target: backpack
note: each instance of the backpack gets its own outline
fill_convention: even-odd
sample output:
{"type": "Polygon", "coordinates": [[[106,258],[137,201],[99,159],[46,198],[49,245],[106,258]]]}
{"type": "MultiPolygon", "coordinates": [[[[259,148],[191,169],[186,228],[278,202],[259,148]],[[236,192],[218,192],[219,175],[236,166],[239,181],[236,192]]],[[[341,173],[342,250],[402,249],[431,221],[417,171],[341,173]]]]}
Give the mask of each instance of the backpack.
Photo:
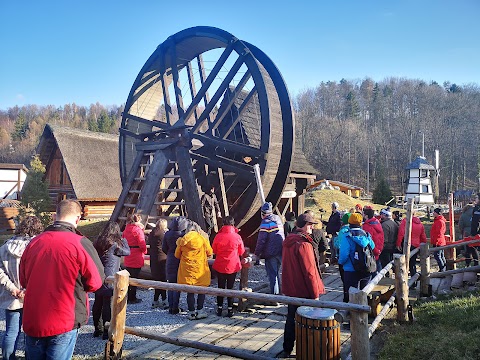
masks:
{"type": "Polygon", "coordinates": [[[353,253],[353,259],[351,255],[350,258],[355,271],[358,272],[368,273],[372,273],[376,271],[376,263],[372,248],[369,243],[364,247],[363,247],[355,241],[353,240],[351,231],[347,235],[352,241],[355,245],[355,249],[353,253]]]}

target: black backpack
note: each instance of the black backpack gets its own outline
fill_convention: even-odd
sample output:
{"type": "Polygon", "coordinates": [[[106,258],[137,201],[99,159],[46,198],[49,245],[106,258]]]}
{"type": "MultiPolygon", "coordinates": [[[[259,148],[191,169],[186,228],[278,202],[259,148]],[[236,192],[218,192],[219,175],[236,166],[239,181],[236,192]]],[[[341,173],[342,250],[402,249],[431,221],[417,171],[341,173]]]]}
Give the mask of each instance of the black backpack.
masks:
{"type": "MultiPolygon", "coordinates": [[[[373,250],[369,243],[367,246],[363,247],[355,241],[353,240],[352,235],[350,231],[347,236],[349,236],[352,242],[355,246],[355,249],[353,253],[353,257],[349,256],[355,271],[358,272],[368,273],[372,273],[376,271],[376,262],[375,258],[373,254],[373,250]]],[[[362,230],[363,235],[370,236],[362,230]]]]}

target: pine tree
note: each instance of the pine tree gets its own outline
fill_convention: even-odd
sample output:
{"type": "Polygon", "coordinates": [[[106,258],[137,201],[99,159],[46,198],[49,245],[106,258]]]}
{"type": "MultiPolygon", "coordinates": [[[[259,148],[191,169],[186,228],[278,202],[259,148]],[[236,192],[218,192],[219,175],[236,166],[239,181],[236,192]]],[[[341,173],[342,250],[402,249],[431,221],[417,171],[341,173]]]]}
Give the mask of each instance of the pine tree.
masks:
{"type": "Polygon", "coordinates": [[[30,213],[40,218],[45,226],[49,224],[51,220],[51,217],[49,212],[51,203],[50,196],[49,198],[48,184],[43,179],[46,169],[38,155],[35,155],[30,162],[30,168],[24,185],[22,190],[21,199],[21,203],[23,207],[23,211],[20,213],[24,215],[30,213]]]}
{"type": "Polygon", "coordinates": [[[385,178],[383,176],[379,181],[373,193],[372,200],[374,203],[379,204],[385,204],[390,201],[393,196],[393,195],[389,186],[385,178]]]}
{"type": "Polygon", "coordinates": [[[12,140],[17,141],[19,141],[25,138],[26,138],[29,127],[24,114],[20,113],[17,118],[15,122],[14,132],[12,134],[12,140]]]}

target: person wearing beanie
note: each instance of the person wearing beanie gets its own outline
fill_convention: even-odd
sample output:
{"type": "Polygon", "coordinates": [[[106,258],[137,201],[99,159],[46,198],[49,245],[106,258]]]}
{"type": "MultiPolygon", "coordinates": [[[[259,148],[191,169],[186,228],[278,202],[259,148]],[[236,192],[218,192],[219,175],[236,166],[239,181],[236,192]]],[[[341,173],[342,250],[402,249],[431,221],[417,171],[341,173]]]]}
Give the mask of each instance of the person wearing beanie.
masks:
{"type": "Polygon", "coordinates": [[[395,247],[397,239],[398,233],[398,224],[394,221],[393,221],[391,212],[387,209],[382,209],[380,213],[380,220],[381,224],[384,234],[384,246],[379,258],[383,269],[389,262],[393,260],[393,255],[395,251],[395,247]]]}
{"type": "Polygon", "coordinates": [[[285,239],[284,230],[284,226],[281,219],[278,215],[273,214],[273,205],[269,202],[265,202],[261,208],[261,213],[262,219],[259,230],[255,251],[255,255],[259,258],[265,258],[265,266],[270,285],[270,292],[273,294],[279,294],[281,285],[279,272],[282,261],[282,250],[283,240],[285,239]]]}
{"type": "Polygon", "coordinates": [[[475,236],[479,234],[480,234],[480,193],[478,193],[475,197],[475,201],[474,199],[475,205],[472,213],[471,230],[471,236],[475,236]]]}
{"type": "MultiPolygon", "coordinates": [[[[430,231],[430,242],[433,247],[438,247],[446,245],[445,233],[446,231],[446,220],[443,215],[443,212],[441,208],[435,208],[433,212],[434,219],[433,224],[430,231]]],[[[441,272],[446,270],[446,261],[444,253],[444,250],[437,250],[434,254],[435,259],[441,272]]]]}
{"type": "Polygon", "coordinates": [[[326,230],[327,234],[331,236],[332,239],[330,243],[331,253],[331,260],[330,258],[332,264],[336,262],[337,255],[335,251],[335,247],[333,246],[334,240],[342,225],[340,213],[338,209],[340,205],[336,202],[331,203],[332,211],[328,221],[323,221],[323,224],[326,225],[326,230]]]}
{"type": "Polygon", "coordinates": [[[381,223],[375,218],[374,214],[374,210],[370,207],[365,207],[363,211],[364,212],[365,220],[362,229],[371,235],[372,239],[375,244],[375,248],[373,251],[377,265],[377,271],[380,271],[381,267],[381,263],[379,259],[381,253],[383,249],[384,243],[384,232],[381,223]]]}
{"type": "Polygon", "coordinates": [[[338,262],[343,266],[344,274],[343,288],[344,292],[344,303],[349,301],[349,287],[362,288],[369,282],[373,274],[365,272],[356,272],[351,259],[353,259],[356,246],[355,244],[359,244],[363,248],[369,245],[373,249],[376,247],[370,235],[363,230],[361,228],[363,218],[361,214],[355,213],[350,215],[348,222],[349,224],[349,230],[347,234],[343,236],[341,241],[339,258],[338,262]]]}

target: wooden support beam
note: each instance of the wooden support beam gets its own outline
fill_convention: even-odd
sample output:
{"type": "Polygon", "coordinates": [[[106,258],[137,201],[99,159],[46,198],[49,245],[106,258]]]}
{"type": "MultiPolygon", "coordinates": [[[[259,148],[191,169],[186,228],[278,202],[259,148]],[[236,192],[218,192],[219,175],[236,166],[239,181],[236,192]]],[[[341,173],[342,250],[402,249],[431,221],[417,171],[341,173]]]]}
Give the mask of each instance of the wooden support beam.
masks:
{"type": "Polygon", "coordinates": [[[227,198],[225,187],[223,172],[223,169],[219,167],[217,170],[218,172],[220,188],[221,192],[221,196],[224,212],[224,217],[229,216],[229,212],[227,198]]]}
{"type": "Polygon", "coordinates": [[[408,278],[408,274],[406,266],[405,255],[396,254],[394,255],[395,277],[395,285],[397,297],[397,321],[402,322],[408,321],[407,307],[409,303],[409,295],[408,278]]]}
{"type": "Polygon", "coordinates": [[[430,274],[430,278],[442,278],[451,275],[459,273],[470,272],[480,272],[480,265],[476,265],[478,266],[473,266],[464,268],[449,270],[442,272],[435,272],[430,274]]]}
{"type": "Polygon", "coordinates": [[[421,270],[420,285],[420,296],[428,296],[430,292],[429,290],[430,284],[430,260],[429,245],[426,243],[422,243],[420,246],[420,266],[421,270]]]}
{"type": "Polygon", "coordinates": [[[126,296],[128,291],[129,279],[129,274],[127,270],[123,270],[115,273],[114,290],[112,300],[112,316],[110,325],[108,330],[109,338],[105,350],[105,359],[110,360],[121,359],[122,348],[123,344],[125,327],[127,298],[126,296]]]}
{"type": "Polygon", "coordinates": [[[412,230],[412,224],[414,199],[409,197],[407,204],[406,225],[404,238],[403,249],[403,254],[405,254],[406,268],[409,269],[410,253],[411,242],[412,230]]]}
{"type": "Polygon", "coordinates": [[[136,212],[142,217],[142,221],[144,224],[147,220],[155,201],[161,181],[165,174],[167,167],[169,164],[169,158],[165,155],[169,150],[167,149],[156,151],[152,162],[145,177],[145,182],[142,188],[142,190],[137,203],[136,212]]]}
{"type": "MultiPolygon", "coordinates": [[[[329,308],[340,310],[345,310],[370,313],[371,309],[367,304],[345,303],[341,302],[318,300],[292,297],[281,295],[267,294],[215,288],[211,287],[196,286],[156,281],[132,278],[128,279],[130,284],[138,287],[170,290],[191,293],[227,297],[241,297],[261,302],[276,302],[293,305],[329,308]]],[[[106,280],[107,283],[113,283],[114,279],[111,275],[106,280]]]]}
{"type": "MultiPolygon", "coordinates": [[[[350,314],[351,342],[351,354],[353,360],[370,360],[370,355],[369,331],[368,322],[368,313],[362,312],[356,312],[352,311],[350,314]]],[[[367,294],[361,290],[351,287],[349,291],[349,303],[361,306],[364,306],[368,304],[367,294]]]]}
{"type": "Polygon", "coordinates": [[[246,97],[241,105],[238,110],[238,114],[234,114],[234,120],[233,122],[224,134],[221,135],[225,140],[235,128],[236,126],[240,121],[242,117],[243,112],[247,109],[247,106],[253,97],[257,92],[257,87],[256,89],[255,85],[246,97]]]}
{"type": "MultiPolygon", "coordinates": [[[[449,228],[450,240],[453,244],[456,240],[455,233],[454,210],[453,197],[453,193],[450,193],[448,198],[449,212],[449,228]]],[[[455,263],[456,255],[456,249],[455,247],[450,249],[447,253],[448,257],[446,266],[447,270],[452,270],[456,269],[456,261],[455,263]]]]}
{"type": "Polygon", "coordinates": [[[266,154],[259,149],[248,145],[239,143],[225,139],[214,138],[214,137],[201,134],[194,134],[193,137],[201,142],[206,145],[211,145],[215,147],[219,147],[224,149],[227,151],[231,151],[257,158],[264,159],[266,154]]]}

